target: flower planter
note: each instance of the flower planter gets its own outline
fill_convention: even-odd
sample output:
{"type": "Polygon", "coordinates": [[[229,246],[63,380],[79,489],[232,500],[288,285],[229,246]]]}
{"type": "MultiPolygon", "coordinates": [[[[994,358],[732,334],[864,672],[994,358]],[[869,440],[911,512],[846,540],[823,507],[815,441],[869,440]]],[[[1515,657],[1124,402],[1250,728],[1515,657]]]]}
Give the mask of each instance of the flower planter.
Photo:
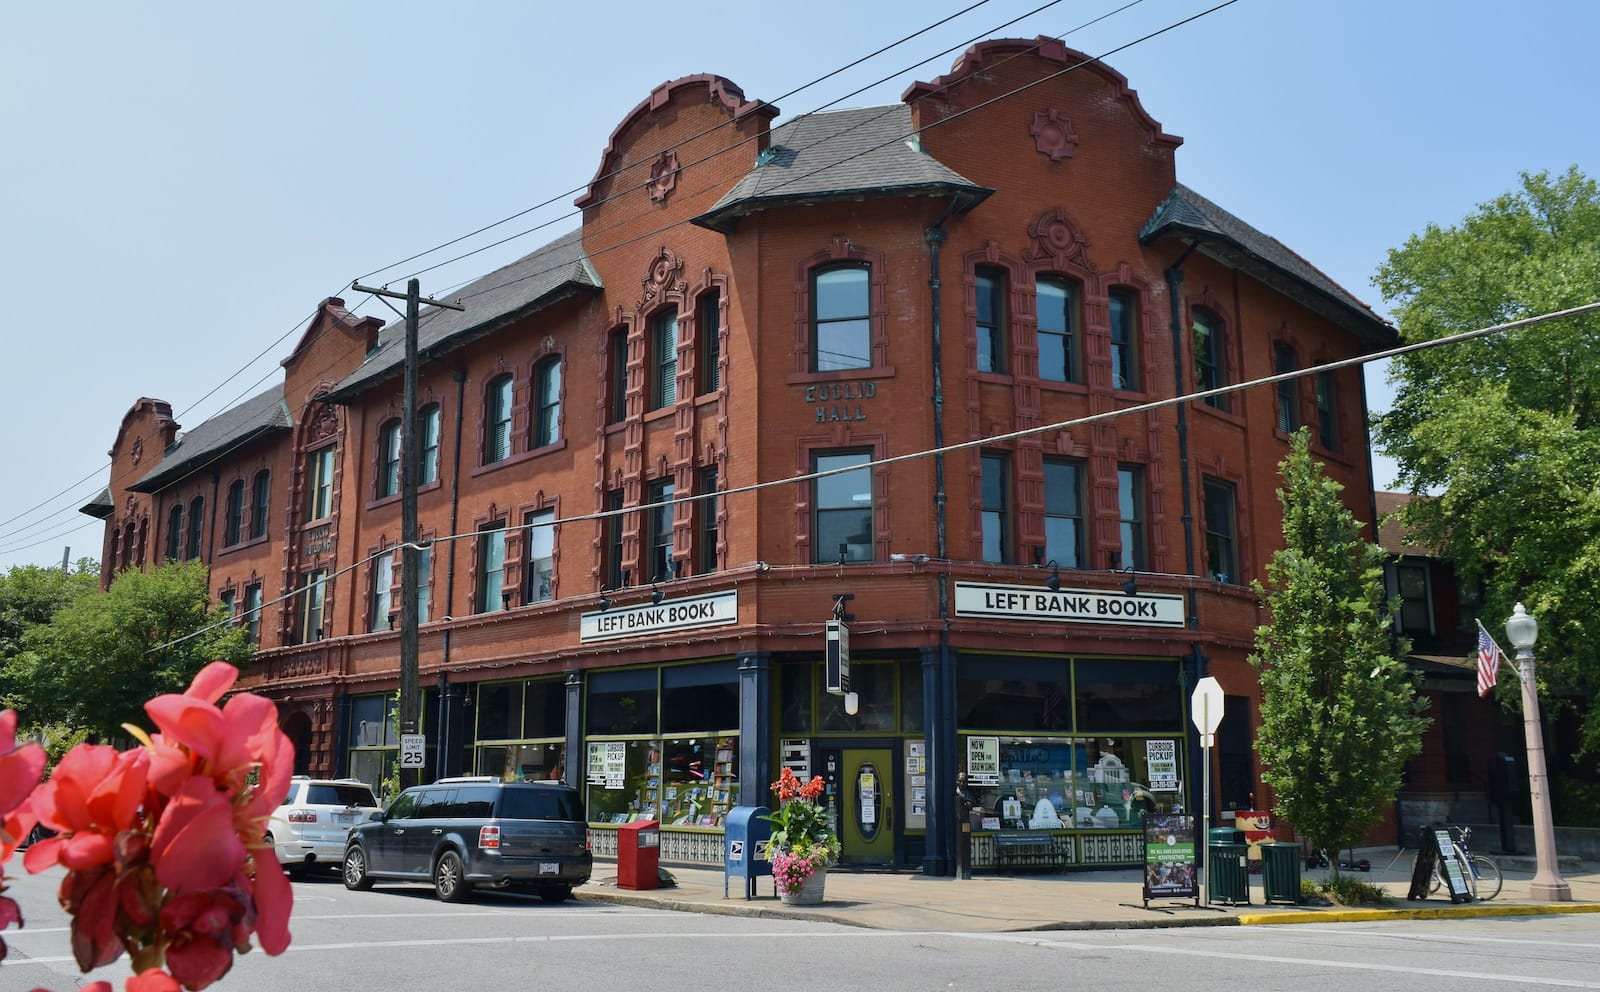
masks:
{"type": "Polygon", "coordinates": [[[826,874],[826,867],[819,867],[804,880],[800,890],[792,893],[779,888],[780,902],[785,905],[819,905],[823,903],[826,874]]]}

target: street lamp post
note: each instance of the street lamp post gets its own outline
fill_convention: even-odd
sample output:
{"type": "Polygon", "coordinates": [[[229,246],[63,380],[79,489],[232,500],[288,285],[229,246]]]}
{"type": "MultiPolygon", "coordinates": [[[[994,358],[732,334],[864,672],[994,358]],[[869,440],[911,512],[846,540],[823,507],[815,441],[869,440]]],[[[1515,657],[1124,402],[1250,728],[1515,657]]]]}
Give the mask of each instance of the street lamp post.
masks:
{"type": "Polygon", "coordinates": [[[1521,686],[1536,861],[1536,874],[1530,885],[1530,897],[1535,900],[1552,901],[1571,901],[1570,885],[1560,876],[1549,796],[1532,647],[1537,639],[1537,623],[1518,602],[1506,627],[1507,634],[1516,650],[1521,686]]]}

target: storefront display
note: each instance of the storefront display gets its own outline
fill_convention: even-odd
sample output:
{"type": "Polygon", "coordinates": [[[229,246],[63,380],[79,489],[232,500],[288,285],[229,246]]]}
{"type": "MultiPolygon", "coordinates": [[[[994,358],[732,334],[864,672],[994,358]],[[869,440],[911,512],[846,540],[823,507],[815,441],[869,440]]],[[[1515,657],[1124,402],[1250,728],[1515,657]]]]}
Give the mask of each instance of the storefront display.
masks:
{"type": "Polygon", "coordinates": [[[997,782],[987,775],[968,783],[977,806],[983,809],[986,818],[998,818],[998,830],[1139,829],[1143,812],[1170,812],[1178,804],[1178,792],[1157,793],[1147,785],[1149,770],[1144,739],[1099,737],[1085,738],[1000,737],[973,735],[965,738],[965,753],[971,766],[986,769],[997,766],[997,782]]]}
{"type": "Polygon", "coordinates": [[[655,818],[667,826],[721,828],[728,810],[739,803],[738,735],[725,735],[717,737],[675,738],[616,741],[589,741],[586,746],[586,803],[591,823],[622,823],[655,818]]]}

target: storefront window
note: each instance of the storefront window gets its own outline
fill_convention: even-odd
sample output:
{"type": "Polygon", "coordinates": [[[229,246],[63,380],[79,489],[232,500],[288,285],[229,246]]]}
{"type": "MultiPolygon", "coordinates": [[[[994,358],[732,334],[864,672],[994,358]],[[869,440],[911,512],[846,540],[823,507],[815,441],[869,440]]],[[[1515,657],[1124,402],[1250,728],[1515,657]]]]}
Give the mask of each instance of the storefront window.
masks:
{"type": "Polygon", "coordinates": [[[653,733],[657,731],[657,669],[596,673],[590,677],[587,698],[587,733],[591,735],[653,733]]]}
{"type": "Polygon", "coordinates": [[[735,662],[731,660],[667,667],[661,671],[662,704],[661,709],[662,733],[667,734],[681,734],[706,733],[739,727],[739,694],[738,675],[735,662]]]}
{"type": "Polygon", "coordinates": [[[395,695],[368,695],[352,697],[350,713],[350,736],[349,775],[366,783],[379,791],[385,778],[392,778],[398,759],[398,739],[393,714],[399,702],[395,695]]]}
{"type": "Polygon", "coordinates": [[[1080,732],[1109,732],[1146,731],[1182,727],[1185,717],[1177,663],[1172,661],[1082,660],[1075,663],[1076,730],[1080,732]]]}
{"type": "Polygon", "coordinates": [[[819,730],[823,732],[848,731],[891,731],[895,729],[895,666],[891,663],[856,663],[850,666],[850,688],[858,696],[858,712],[853,717],[844,711],[844,695],[827,693],[822,695],[819,705],[819,730]]]}
{"type": "Polygon", "coordinates": [[[809,664],[790,664],[779,666],[777,670],[781,705],[779,720],[780,733],[788,734],[806,734],[811,731],[813,683],[813,678],[816,666],[809,664]]]}
{"type": "Polygon", "coordinates": [[[728,809],[739,803],[740,789],[737,771],[738,735],[728,735],[620,741],[589,741],[586,756],[586,798],[591,821],[599,823],[623,823],[638,819],[653,819],[675,826],[721,827],[728,809]]]}
{"type": "Polygon", "coordinates": [[[924,728],[923,669],[921,660],[904,661],[900,666],[901,684],[901,725],[904,732],[913,733],[922,732],[924,728]]]}
{"type": "Polygon", "coordinates": [[[563,778],[565,745],[559,741],[521,744],[481,745],[477,748],[477,774],[495,776],[504,781],[557,781],[563,778]]]}
{"type": "Polygon", "coordinates": [[[980,768],[979,755],[989,755],[997,746],[999,782],[977,783],[971,789],[989,827],[1004,830],[1101,829],[1139,829],[1143,812],[1178,812],[1182,800],[1178,760],[1181,734],[1164,737],[966,737],[960,745],[969,765],[980,768]]]}
{"type": "Polygon", "coordinates": [[[1064,659],[965,656],[960,659],[957,676],[957,725],[964,728],[1018,731],[1072,731],[1070,664],[1064,659]]]}

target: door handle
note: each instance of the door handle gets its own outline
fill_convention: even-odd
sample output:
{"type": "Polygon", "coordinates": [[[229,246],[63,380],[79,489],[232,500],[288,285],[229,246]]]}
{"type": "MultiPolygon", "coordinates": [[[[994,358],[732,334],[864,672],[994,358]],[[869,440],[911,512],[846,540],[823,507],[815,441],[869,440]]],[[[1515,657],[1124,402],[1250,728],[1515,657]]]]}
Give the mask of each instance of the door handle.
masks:
{"type": "Polygon", "coordinates": [[[398,828],[393,831],[395,835],[403,835],[406,831],[402,828],[398,828]]]}
{"type": "Polygon", "coordinates": [[[431,833],[436,836],[442,834],[442,828],[434,828],[431,833]]]}

